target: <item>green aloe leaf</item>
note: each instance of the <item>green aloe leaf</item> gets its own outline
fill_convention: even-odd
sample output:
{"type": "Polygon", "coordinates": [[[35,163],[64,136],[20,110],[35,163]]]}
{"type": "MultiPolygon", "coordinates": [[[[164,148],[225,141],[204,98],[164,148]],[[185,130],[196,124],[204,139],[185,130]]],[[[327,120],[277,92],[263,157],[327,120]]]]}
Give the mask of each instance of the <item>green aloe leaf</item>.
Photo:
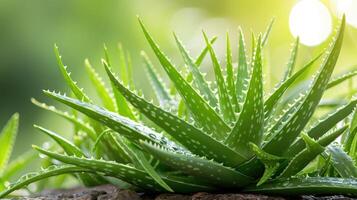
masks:
{"type": "Polygon", "coordinates": [[[280,195],[287,195],[285,194],[294,195],[310,195],[308,194],[317,195],[319,194],[324,195],[332,194],[331,195],[341,194],[348,195],[357,195],[357,179],[352,179],[328,177],[294,177],[292,178],[284,179],[280,179],[257,186],[253,186],[245,188],[244,191],[247,192],[258,193],[280,195]]]}
{"type": "Polygon", "coordinates": [[[190,84],[186,82],[184,78],[180,75],[173,65],[168,59],[161,51],[157,45],[147,31],[140,19],[139,21],[145,36],[151,47],[158,58],[161,64],[174,84],[179,93],[184,100],[187,107],[191,112],[190,112],[195,119],[207,132],[214,133],[215,137],[221,139],[225,138],[230,130],[230,128],[221,118],[215,111],[214,109],[210,107],[208,103],[195,91],[190,84]]]}
{"type": "Polygon", "coordinates": [[[17,135],[19,123],[19,115],[20,114],[16,113],[12,115],[12,116],[8,121],[0,133],[0,175],[4,171],[8,163],[10,156],[12,152],[15,141],[17,135]]]}
{"type": "Polygon", "coordinates": [[[246,158],[226,146],[201,130],[174,115],[169,112],[164,110],[159,107],[152,104],[148,102],[144,99],[132,92],[121,83],[110,70],[110,68],[105,64],[105,68],[112,83],[131,104],[147,117],[162,128],[176,140],[178,141],[188,149],[192,152],[198,155],[207,157],[218,161],[223,162],[230,166],[235,166],[240,163],[247,159],[246,158]],[[216,151],[212,151],[213,148],[216,151]]]}
{"type": "Polygon", "coordinates": [[[306,125],[312,115],[317,107],[320,100],[323,94],[327,84],[335,66],[339,54],[341,49],[343,38],[343,34],[345,26],[345,18],[343,18],[341,24],[340,28],[327,56],[323,62],[320,70],[307,94],[304,98],[302,103],[295,112],[290,118],[271,139],[264,147],[264,150],[275,155],[282,155],[285,151],[296,138],[306,125]],[[281,148],[285,146],[287,148],[281,148]]]}
{"type": "Polygon", "coordinates": [[[270,34],[274,23],[275,22],[275,18],[272,18],[269,24],[268,25],[268,26],[265,32],[264,33],[263,38],[262,36],[262,41],[261,45],[264,46],[266,45],[270,34]]]}
{"type": "MultiPolygon", "coordinates": [[[[121,115],[129,118],[133,120],[136,120],[136,118],[133,112],[126,101],[125,102],[125,98],[117,91],[116,91],[114,87],[112,86],[114,96],[116,104],[116,106],[118,110],[117,112],[121,115]]],[[[124,83],[128,84],[129,80],[128,75],[127,65],[125,59],[125,55],[122,48],[120,44],[118,46],[119,53],[120,69],[121,78],[127,82],[124,83]]],[[[108,64],[110,67],[109,63],[111,63],[109,59],[109,53],[106,47],[104,49],[106,60],[105,60],[108,64]]]]}
{"type": "MultiPolygon", "coordinates": [[[[36,146],[33,147],[43,154],[60,161],[66,163],[72,164],[96,171],[97,172],[101,172],[107,175],[120,179],[137,186],[140,188],[145,189],[152,191],[164,191],[161,186],[160,186],[145,172],[128,165],[118,163],[111,161],[91,159],[85,158],[81,158],[70,156],[63,155],[47,151],[36,146]]],[[[197,181],[187,182],[180,180],[175,179],[172,177],[166,177],[162,176],[163,179],[170,187],[175,188],[175,192],[187,193],[195,191],[210,191],[213,189],[208,186],[197,184],[196,185],[197,181]]]]}
{"type": "Polygon", "coordinates": [[[151,82],[151,84],[154,89],[154,91],[160,103],[160,105],[164,105],[172,101],[172,97],[170,95],[168,91],[169,91],[162,80],[158,73],[153,66],[152,62],[150,60],[144,51],[142,51],[141,54],[145,63],[147,74],[151,82]]]}
{"type": "Polygon", "coordinates": [[[6,197],[8,195],[14,191],[15,191],[24,187],[30,184],[50,177],[57,176],[63,174],[79,173],[83,172],[88,173],[93,173],[93,171],[89,169],[73,166],[66,165],[56,166],[52,166],[35,173],[30,173],[23,176],[15,183],[10,185],[6,190],[0,192],[0,198],[6,197]]]}
{"type": "Polygon", "coordinates": [[[79,88],[75,81],[74,82],[70,75],[71,73],[67,71],[67,66],[66,66],[63,64],[61,56],[59,52],[59,49],[55,43],[54,47],[54,51],[57,59],[58,66],[61,72],[63,77],[64,77],[65,81],[70,88],[74,95],[80,100],[86,102],[91,102],[91,101],[88,96],[84,93],[82,88],[79,88]]]}
{"type": "Polygon", "coordinates": [[[85,154],[76,146],[69,141],[58,134],[50,130],[49,130],[37,125],[34,125],[34,127],[44,133],[50,137],[59,144],[68,155],[74,155],[79,157],[81,156],[85,156],[85,154]]]}
{"type": "Polygon", "coordinates": [[[265,140],[269,141],[274,135],[286,122],[296,111],[301,104],[304,96],[301,94],[298,98],[294,99],[293,102],[287,105],[287,108],[284,109],[278,117],[271,120],[269,121],[271,122],[266,123],[266,127],[265,127],[268,131],[266,135],[266,139],[265,140]]]}
{"type": "Polygon", "coordinates": [[[232,52],[231,48],[229,35],[227,31],[226,38],[226,70],[227,72],[226,81],[228,93],[233,107],[236,108],[233,110],[238,111],[239,107],[238,103],[238,99],[236,97],[236,91],[234,79],[234,69],[232,61],[232,52]]]}
{"type": "Polygon", "coordinates": [[[296,80],[304,74],[315,62],[322,54],[320,54],[308,63],[302,68],[300,70],[290,77],[290,76],[276,88],[272,94],[265,100],[264,105],[265,118],[267,119],[270,115],[276,105],[284,93],[295,81],[296,80]]]}
{"type": "MultiPolygon", "coordinates": [[[[189,114],[187,109],[186,107],[183,99],[180,99],[178,106],[178,116],[183,117],[184,117],[187,119],[189,118],[189,114]]],[[[204,48],[196,59],[195,61],[195,65],[198,67],[200,67],[200,66],[203,61],[203,60],[207,54],[209,49],[207,45],[206,46],[205,48],[204,48]]],[[[186,77],[185,80],[190,83],[193,81],[193,75],[190,71],[189,73],[186,77]]],[[[213,37],[210,42],[211,44],[212,46],[218,37],[213,37]]]]}
{"type": "MultiPolygon", "coordinates": [[[[243,103],[246,95],[245,91],[247,91],[249,78],[249,70],[248,66],[246,49],[245,44],[243,31],[239,28],[239,35],[238,60],[238,66],[236,78],[236,90],[237,98],[239,103],[243,103]]],[[[239,111],[239,108],[235,109],[239,111]]]]}
{"type": "Polygon", "coordinates": [[[223,118],[229,123],[233,123],[235,120],[235,113],[229,97],[229,94],[226,87],[223,76],[222,72],[221,67],[218,60],[214,50],[211,45],[206,34],[203,31],[204,38],[206,42],[206,44],[209,48],[209,50],[211,58],[215,76],[215,78],[218,88],[218,92],[219,100],[220,110],[223,115],[223,118]]]}
{"type": "Polygon", "coordinates": [[[261,47],[261,38],[258,39],[257,47],[255,51],[255,55],[253,63],[253,70],[249,84],[247,95],[238,119],[228,138],[226,139],[226,143],[232,148],[233,148],[247,157],[252,155],[249,145],[250,141],[251,142],[259,146],[262,141],[264,120],[263,99],[263,83],[262,70],[261,47]]]}
{"type": "Polygon", "coordinates": [[[353,160],[341,147],[336,144],[332,145],[327,148],[327,153],[324,157],[328,157],[328,154],[331,155],[331,164],[341,177],[346,178],[356,178],[357,176],[357,168],[353,160]]]}
{"type": "Polygon", "coordinates": [[[306,148],[295,156],[284,170],[279,176],[280,177],[289,177],[295,175],[303,169],[310,162],[317,156],[322,153],[325,149],[322,145],[315,141],[306,134],[302,134],[301,136],[303,140],[304,140],[306,144],[306,148]]]}
{"type": "Polygon", "coordinates": [[[242,174],[232,168],[226,167],[220,164],[210,160],[191,155],[183,154],[176,153],[158,146],[151,143],[145,142],[141,142],[142,146],[151,154],[158,159],[176,169],[178,169],[184,172],[208,181],[217,186],[224,188],[241,187],[253,182],[253,179],[242,174]]]}
{"type": "MultiPolygon", "coordinates": [[[[195,61],[196,62],[194,62],[197,67],[200,67],[209,50],[209,48],[206,44],[206,46],[197,57],[195,61]]],[[[188,82],[192,82],[193,80],[193,75],[190,71],[188,75],[187,75],[185,80],[188,82]]],[[[215,37],[214,37],[210,40],[210,44],[213,45],[217,39],[216,35],[215,37]]]]}
{"type": "Polygon", "coordinates": [[[136,160],[145,171],[162,187],[166,190],[170,192],[174,192],[160,176],[155,170],[154,168],[149,161],[145,156],[143,152],[135,146],[131,144],[127,145],[128,148],[134,156],[136,160]]]}
{"type": "Polygon", "coordinates": [[[72,123],[81,130],[87,133],[93,141],[95,140],[97,136],[95,130],[91,126],[90,124],[85,122],[81,119],[77,117],[76,116],[60,110],[53,106],[46,105],[45,103],[42,103],[33,98],[32,97],[31,101],[33,104],[45,110],[47,110],[56,114],[59,116],[60,116],[72,123]]]}
{"type": "Polygon", "coordinates": [[[190,56],[188,52],[185,48],[182,43],[174,33],[174,37],[181,54],[185,62],[193,76],[193,82],[196,86],[201,95],[207,100],[212,107],[218,106],[217,105],[217,100],[216,98],[210,89],[208,84],[203,75],[198,69],[198,67],[190,56]]]}
{"type": "Polygon", "coordinates": [[[357,75],[357,70],[354,70],[347,72],[339,76],[334,78],[328,83],[327,88],[328,89],[338,85],[346,80],[350,79],[351,78],[352,78],[357,75]]]}
{"type": "MultiPolygon", "coordinates": [[[[195,61],[196,66],[198,66],[199,67],[203,61],[209,50],[209,48],[210,47],[206,46],[197,57],[195,61]]],[[[210,44],[213,45],[217,39],[217,37],[214,37],[210,40],[210,44]]]]}
{"type": "Polygon", "coordinates": [[[354,154],[355,150],[354,148],[353,150],[352,144],[355,145],[354,142],[354,141],[356,137],[357,129],[356,130],[357,124],[357,110],[355,107],[354,110],[352,117],[350,121],[349,129],[348,131],[342,140],[344,148],[344,149],[348,154],[352,155],[354,154]],[[352,153],[354,153],[353,154],[349,154],[352,153]]]}
{"type": "Polygon", "coordinates": [[[140,140],[149,140],[162,145],[168,148],[178,151],[185,151],[179,146],[172,142],[162,135],[147,127],[141,124],[116,114],[94,105],[87,103],[52,92],[48,91],[44,91],[44,93],[52,98],[73,108],[81,112],[91,118],[98,121],[131,140],[137,142],[140,140]]]}
{"type": "Polygon", "coordinates": [[[346,130],[347,126],[345,126],[321,137],[316,142],[310,137],[306,134],[302,134],[302,138],[307,145],[300,151],[296,153],[289,163],[283,163],[281,166],[285,167],[284,171],[279,175],[282,177],[287,177],[292,176],[296,174],[306,167],[315,157],[323,152],[325,148],[326,147],[334,141],[340,136],[342,135],[345,130],[346,130]]]}
{"type": "MultiPolygon", "coordinates": [[[[339,122],[347,117],[352,112],[355,107],[357,103],[357,99],[356,99],[343,106],[342,106],[334,112],[329,115],[320,121],[307,131],[307,134],[314,139],[318,139],[332,128],[339,122]]],[[[305,147],[304,143],[300,138],[292,144],[284,155],[289,157],[295,155],[299,152],[305,147]]]]}
{"type": "MultiPolygon", "coordinates": [[[[108,147],[103,149],[102,151],[110,158],[118,162],[126,164],[131,162],[132,161],[131,157],[125,149],[119,139],[120,137],[122,140],[122,137],[118,135],[116,136],[112,135],[115,134],[111,132],[111,129],[106,129],[98,136],[95,142],[92,147],[91,152],[95,153],[100,146],[99,144],[103,142],[103,146],[108,147]]],[[[103,153],[98,155],[97,156],[97,157],[101,157],[103,153]]]]}
{"type": "Polygon", "coordinates": [[[110,132],[109,130],[109,134],[106,136],[104,137],[108,137],[106,139],[113,149],[113,155],[116,159],[115,160],[120,162],[123,163],[128,163],[133,161],[133,156],[128,151],[124,142],[122,141],[125,140],[125,137],[123,137],[113,132],[110,132]]]}
{"type": "Polygon", "coordinates": [[[292,74],[294,69],[297,57],[298,50],[299,44],[299,37],[297,37],[295,43],[294,43],[292,48],[291,51],[289,60],[286,66],[286,70],[284,76],[282,80],[282,82],[286,81],[292,74]]]}
{"type": "MultiPolygon", "coordinates": [[[[66,139],[54,132],[39,126],[35,125],[33,126],[50,137],[59,144],[68,155],[72,155],[80,157],[85,155],[79,148],[66,139]]],[[[89,186],[94,186],[96,185],[105,183],[105,179],[97,175],[84,174],[80,173],[81,174],[77,174],[78,178],[82,181],[84,185],[89,186]]]]}
{"type": "Polygon", "coordinates": [[[108,89],[107,89],[103,80],[100,76],[95,70],[90,63],[88,59],[86,59],[85,62],[85,66],[90,78],[105,108],[109,110],[110,111],[114,112],[117,110],[114,98],[108,89]]]}
{"type": "Polygon", "coordinates": [[[284,158],[275,156],[267,153],[265,152],[256,145],[254,143],[250,143],[252,151],[253,151],[260,161],[264,164],[265,168],[264,173],[259,180],[259,181],[257,184],[258,186],[266,182],[269,178],[273,176],[279,167],[280,165],[280,161],[283,160],[284,160],[284,158]]]}

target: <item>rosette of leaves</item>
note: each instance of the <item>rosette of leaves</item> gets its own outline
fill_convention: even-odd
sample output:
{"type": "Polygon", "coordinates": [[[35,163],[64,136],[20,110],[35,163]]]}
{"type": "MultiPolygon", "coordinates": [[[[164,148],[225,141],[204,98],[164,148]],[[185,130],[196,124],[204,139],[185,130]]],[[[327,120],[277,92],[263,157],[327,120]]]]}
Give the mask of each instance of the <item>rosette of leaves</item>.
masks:
{"type": "Polygon", "coordinates": [[[293,46],[285,74],[271,93],[265,93],[263,82],[263,49],[271,29],[271,24],[265,33],[252,40],[252,52],[250,57],[246,50],[243,32],[239,31],[237,64],[233,63],[229,38],[227,34],[226,73],[222,71],[222,67],[212,46],[216,38],[210,39],[203,33],[206,46],[196,59],[192,58],[176,34],[174,37],[188,73],[181,73],[161,50],[140,20],[140,25],[150,46],[170,80],[171,87],[167,87],[146,54],[142,53],[146,71],[155,95],[155,101],[146,99],[140,90],[136,89],[132,76],[131,60],[127,53],[119,46],[119,70],[115,66],[105,46],[105,57],[102,61],[110,83],[109,88],[87,59],[85,67],[101,102],[97,103],[84,92],[71,77],[67,68],[63,63],[57,47],[55,49],[58,65],[67,85],[71,90],[71,96],[45,90],[45,95],[71,108],[71,112],[66,112],[33,99],[33,103],[70,121],[74,126],[73,141],[68,140],[58,133],[36,125],[35,127],[53,139],[60,146],[60,151],[50,151],[33,145],[38,152],[61,163],[44,170],[25,176],[0,194],[4,197],[13,191],[38,180],[61,174],[73,174],[86,186],[112,183],[140,191],[188,193],[202,191],[225,191],[230,190],[270,194],[344,194],[357,195],[356,144],[356,117],[348,118],[355,108],[357,100],[353,99],[337,108],[330,109],[330,113],[322,118],[313,113],[320,108],[324,92],[355,75],[355,70],[331,79],[342,45],[345,19],[343,18],[335,36],[325,52],[319,68],[304,91],[287,103],[280,105],[288,99],[284,95],[319,61],[319,55],[299,69],[294,71],[299,43],[297,39],[293,46]],[[210,56],[215,79],[214,84],[210,84],[200,70],[204,57],[210,56]],[[343,134],[343,142],[339,144],[334,142],[343,134]]]}

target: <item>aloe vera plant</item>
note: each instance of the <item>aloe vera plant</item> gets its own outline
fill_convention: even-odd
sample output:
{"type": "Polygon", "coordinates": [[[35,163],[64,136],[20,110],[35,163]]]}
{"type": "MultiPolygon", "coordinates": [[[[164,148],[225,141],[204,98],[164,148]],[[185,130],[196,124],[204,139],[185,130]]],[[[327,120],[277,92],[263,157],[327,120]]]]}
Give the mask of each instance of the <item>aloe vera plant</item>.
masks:
{"type": "Polygon", "coordinates": [[[73,141],[63,138],[61,134],[36,125],[36,128],[50,137],[58,144],[59,151],[45,149],[34,145],[33,148],[42,154],[61,163],[23,177],[3,191],[0,196],[3,197],[20,188],[42,179],[63,174],[72,174],[86,186],[108,183],[119,184],[140,191],[172,192],[185,193],[204,191],[219,191],[232,190],[270,194],[336,194],[357,195],[357,141],[356,114],[349,120],[350,115],[356,107],[357,99],[352,99],[326,116],[316,120],[314,113],[319,107],[325,91],[351,77],[357,73],[353,72],[331,79],[342,45],[345,19],[343,18],[336,34],[324,56],[319,69],[313,77],[311,85],[284,109],[278,109],[279,103],[283,101],[285,92],[320,59],[320,55],[313,59],[294,73],[299,42],[295,41],[283,78],[272,92],[266,92],[263,85],[263,52],[272,23],[268,27],[267,32],[254,39],[252,57],[248,55],[245,45],[243,31],[239,31],[237,67],[233,62],[231,46],[228,34],[226,39],[227,45],[226,60],[227,76],[225,76],[213,46],[216,38],[211,39],[203,32],[205,47],[196,59],[191,56],[178,36],[174,35],[180,53],[187,67],[189,74],[182,74],[158,46],[141,20],[139,22],[145,37],[161,65],[171,81],[173,90],[169,90],[147,55],[143,52],[144,64],[155,95],[155,100],[147,100],[133,83],[131,59],[122,46],[118,47],[120,66],[114,66],[108,48],[104,48],[105,58],[102,62],[110,81],[109,88],[87,59],[85,63],[86,69],[101,102],[98,106],[72,78],[61,57],[57,45],[55,51],[59,68],[67,85],[71,90],[70,96],[56,92],[44,90],[45,95],[69,107],[72,112],[66,112],[32,99],[34,104],[71,122],[74,127],[73,141]],[[209,83],[199,69],[205,56],[210,56],[215,80],[214,84],[209,83]],[[343,134],[342,143],[335,143],[336,139],[343,134]],[[119,77],[115,76],[115,71],[119,71],[119,77]]]}

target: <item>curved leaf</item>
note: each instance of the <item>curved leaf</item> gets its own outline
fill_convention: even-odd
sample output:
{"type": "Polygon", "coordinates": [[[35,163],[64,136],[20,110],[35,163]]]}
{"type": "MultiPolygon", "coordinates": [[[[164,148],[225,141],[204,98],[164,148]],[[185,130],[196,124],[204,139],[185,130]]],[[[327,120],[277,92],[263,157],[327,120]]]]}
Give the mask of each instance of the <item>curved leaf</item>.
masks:
{"type": "Polygon", "coordinates": [[[151,120],[162,128],[175,139],[185,146],[189,150],[195,154],[203,156],[225,163],[230,166],[235,166],[240,163],[247,159],[241,155],[234,151],[201,130],[174,115],[169,112],[164,110],[159,107],[152,104],[148,102],[144,99],[138,96],[125,87],[115,76],[110,70],[106,64],[105,68],[111,81],[127,100],[142,113],[151,120]]]}
{"type": "Polygon", "coordinates": [[[214,108],[210,107],[208,104],[177,71],[173,65],[169,60],[161,51],[157,45],[147,31],[140,19],[139,18],[139,22],[146,38],[150,45],[160,62],[163,67],[178,91],[184,100],[187,107],[191,112],[192,116],[195,118],[196,122],[200,124],[206,131],[214,134],[215,138],[222,139],[226,136],[231,129],[215,111],[214,108]]]}

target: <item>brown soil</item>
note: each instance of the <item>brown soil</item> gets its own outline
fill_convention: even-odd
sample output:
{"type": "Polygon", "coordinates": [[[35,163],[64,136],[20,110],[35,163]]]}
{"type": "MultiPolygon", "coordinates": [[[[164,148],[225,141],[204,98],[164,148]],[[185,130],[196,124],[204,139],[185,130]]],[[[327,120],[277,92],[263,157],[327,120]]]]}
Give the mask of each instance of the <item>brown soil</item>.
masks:
{"type": "Polygon", "coordinates": [[[104,185],[91,188],[77,188],[65,190],[55,190],[45,191],[35,197],[18,198],[18,199],[35,200],[60,200],[64,199],[69,200],[282,200],[293,199],[312,200],[345,200],[356,199],[342,196],[332,196],[320,197],[310,196],[288,197],[277,197],[261,195],[251,194],[236,194],[232,193],[222,194],[198,193],[191,195],[169,194],[151,195],[147,195],[138,193],[128,190],[122,190],[114,186],[110,185],[104,185]]]}

